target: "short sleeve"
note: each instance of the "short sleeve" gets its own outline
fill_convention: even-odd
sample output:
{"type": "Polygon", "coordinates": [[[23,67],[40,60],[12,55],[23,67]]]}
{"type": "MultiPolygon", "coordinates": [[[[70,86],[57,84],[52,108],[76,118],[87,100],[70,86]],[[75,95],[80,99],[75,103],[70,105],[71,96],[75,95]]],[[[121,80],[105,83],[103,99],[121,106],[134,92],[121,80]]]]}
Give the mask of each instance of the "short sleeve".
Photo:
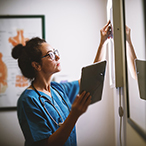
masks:
{"type": "Polygon", "coordinates": [[[20,124],[21,127],[25,137],[26,141],[26,145],[30,145],[35,142],[38,141],[42,140],[49,137],[52,133],[52,131],[48,124],[47,118],[46,118],[41,109],[41,108],[37,102],[34,98],[28,97],[29,98],[25,98],[25,100],[21,101],[21,99],[18,103],[18,116],[20,124]]]}
{"type": "Polygon", "coordinates": [[[68,97],[71,103],[73,103],[74,100],[79,92],[79,82],[77,81],[71,81],[73,82],[69,82],[61,83],[62,87],[63,87],[65,92],[66,92],[66,94],[68,97]]]}

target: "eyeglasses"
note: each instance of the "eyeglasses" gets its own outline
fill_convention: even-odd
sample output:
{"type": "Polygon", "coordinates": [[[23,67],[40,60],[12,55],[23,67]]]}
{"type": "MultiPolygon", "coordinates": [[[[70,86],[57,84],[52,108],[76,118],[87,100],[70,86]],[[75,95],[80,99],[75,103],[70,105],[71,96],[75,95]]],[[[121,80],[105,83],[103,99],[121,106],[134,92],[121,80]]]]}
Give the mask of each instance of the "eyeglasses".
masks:
{"type": "Polygon", "coordinates": [[[50,60],[55,60],[57,54],[57,56],[60,56],[58,50],[53,50],[55,51],[49,51],[47,54],[42,57],[43,58],[48,56],[52,59],[50,60]]]}

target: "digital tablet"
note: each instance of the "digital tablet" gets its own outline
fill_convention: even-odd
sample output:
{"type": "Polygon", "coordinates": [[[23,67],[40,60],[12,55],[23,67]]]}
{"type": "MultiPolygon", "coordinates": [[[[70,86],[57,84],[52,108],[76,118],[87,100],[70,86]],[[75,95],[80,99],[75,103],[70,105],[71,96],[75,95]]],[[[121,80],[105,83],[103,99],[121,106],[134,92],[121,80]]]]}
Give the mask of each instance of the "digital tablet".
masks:
{"type": "Polygon", "coordinates": [[[91,104],[96,103],[94,102],[100,101],[102,97],[102,93],[104,82],[104,78],[106,67],[106,63],[108,62],[104,61],[101,61],[103,62],[98,62],[88,66],[82,68],[81,76],[80,89],[79,93],[81,94],[84,91],[90,92],[91,96],[92,96],[91,100],[91,104]]]}
{"type": "Polygon", "coordinates": [[[146,100],[146,61],[142,60],[140,60],[136,59],[135,61],[135,65],[137,74],[138,84],[140,96],[140,98],[146,100]]]}

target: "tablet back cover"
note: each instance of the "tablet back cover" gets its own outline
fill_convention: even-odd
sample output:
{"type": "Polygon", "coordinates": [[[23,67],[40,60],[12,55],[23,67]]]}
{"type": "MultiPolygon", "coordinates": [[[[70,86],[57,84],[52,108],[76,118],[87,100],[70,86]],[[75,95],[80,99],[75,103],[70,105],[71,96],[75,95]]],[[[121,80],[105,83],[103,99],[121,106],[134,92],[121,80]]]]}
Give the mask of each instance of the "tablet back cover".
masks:
{"type": "Polygon", "coordinates": [[[140,98],[146,100],[146,61],[141,60],[137,60],[136,58],[135,63],[137,73],[138,83],[138,84],[140,96],[140,98]]]}
{"type": "Polygon", "coordinates": [[[106,66],[106,61],[101,61],[103,62],[98,62],[88,66],[82,68],[81,80],[80,85],[80,93],[81,95],[82,91],[85,91],[90,92],[91,96],[92,96],[91,100],[91,104],[96,103],[94,102],[100,101],[102,97],[102,93],[104,82],[104,78],[106,66]]]}

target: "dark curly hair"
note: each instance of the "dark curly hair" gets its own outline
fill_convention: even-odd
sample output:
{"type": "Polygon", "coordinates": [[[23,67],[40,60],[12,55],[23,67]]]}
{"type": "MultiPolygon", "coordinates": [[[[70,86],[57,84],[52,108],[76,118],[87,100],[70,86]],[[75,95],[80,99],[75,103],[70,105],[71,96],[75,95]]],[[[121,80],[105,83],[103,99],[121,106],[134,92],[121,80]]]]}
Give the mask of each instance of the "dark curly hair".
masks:
{"type": "Polygon", "coordinates": [[[14,59],[18,59],[18,64],[21,71],[23,75],[27,78],[31,80],[33,80],[35,77],[36,76],[34,67],[32,67],[31,63],[34,61],[39,63],[40,64],[41,64],[41,60],[42,54],[40,47],[41,47],[42,43],[46,42],[45,40],[38,37],[34,37],[36,38],[33,38],[26,42],[26,45],[24,46],[21,44],[19,44],[13,48],[11,54],[14,59]]]}

